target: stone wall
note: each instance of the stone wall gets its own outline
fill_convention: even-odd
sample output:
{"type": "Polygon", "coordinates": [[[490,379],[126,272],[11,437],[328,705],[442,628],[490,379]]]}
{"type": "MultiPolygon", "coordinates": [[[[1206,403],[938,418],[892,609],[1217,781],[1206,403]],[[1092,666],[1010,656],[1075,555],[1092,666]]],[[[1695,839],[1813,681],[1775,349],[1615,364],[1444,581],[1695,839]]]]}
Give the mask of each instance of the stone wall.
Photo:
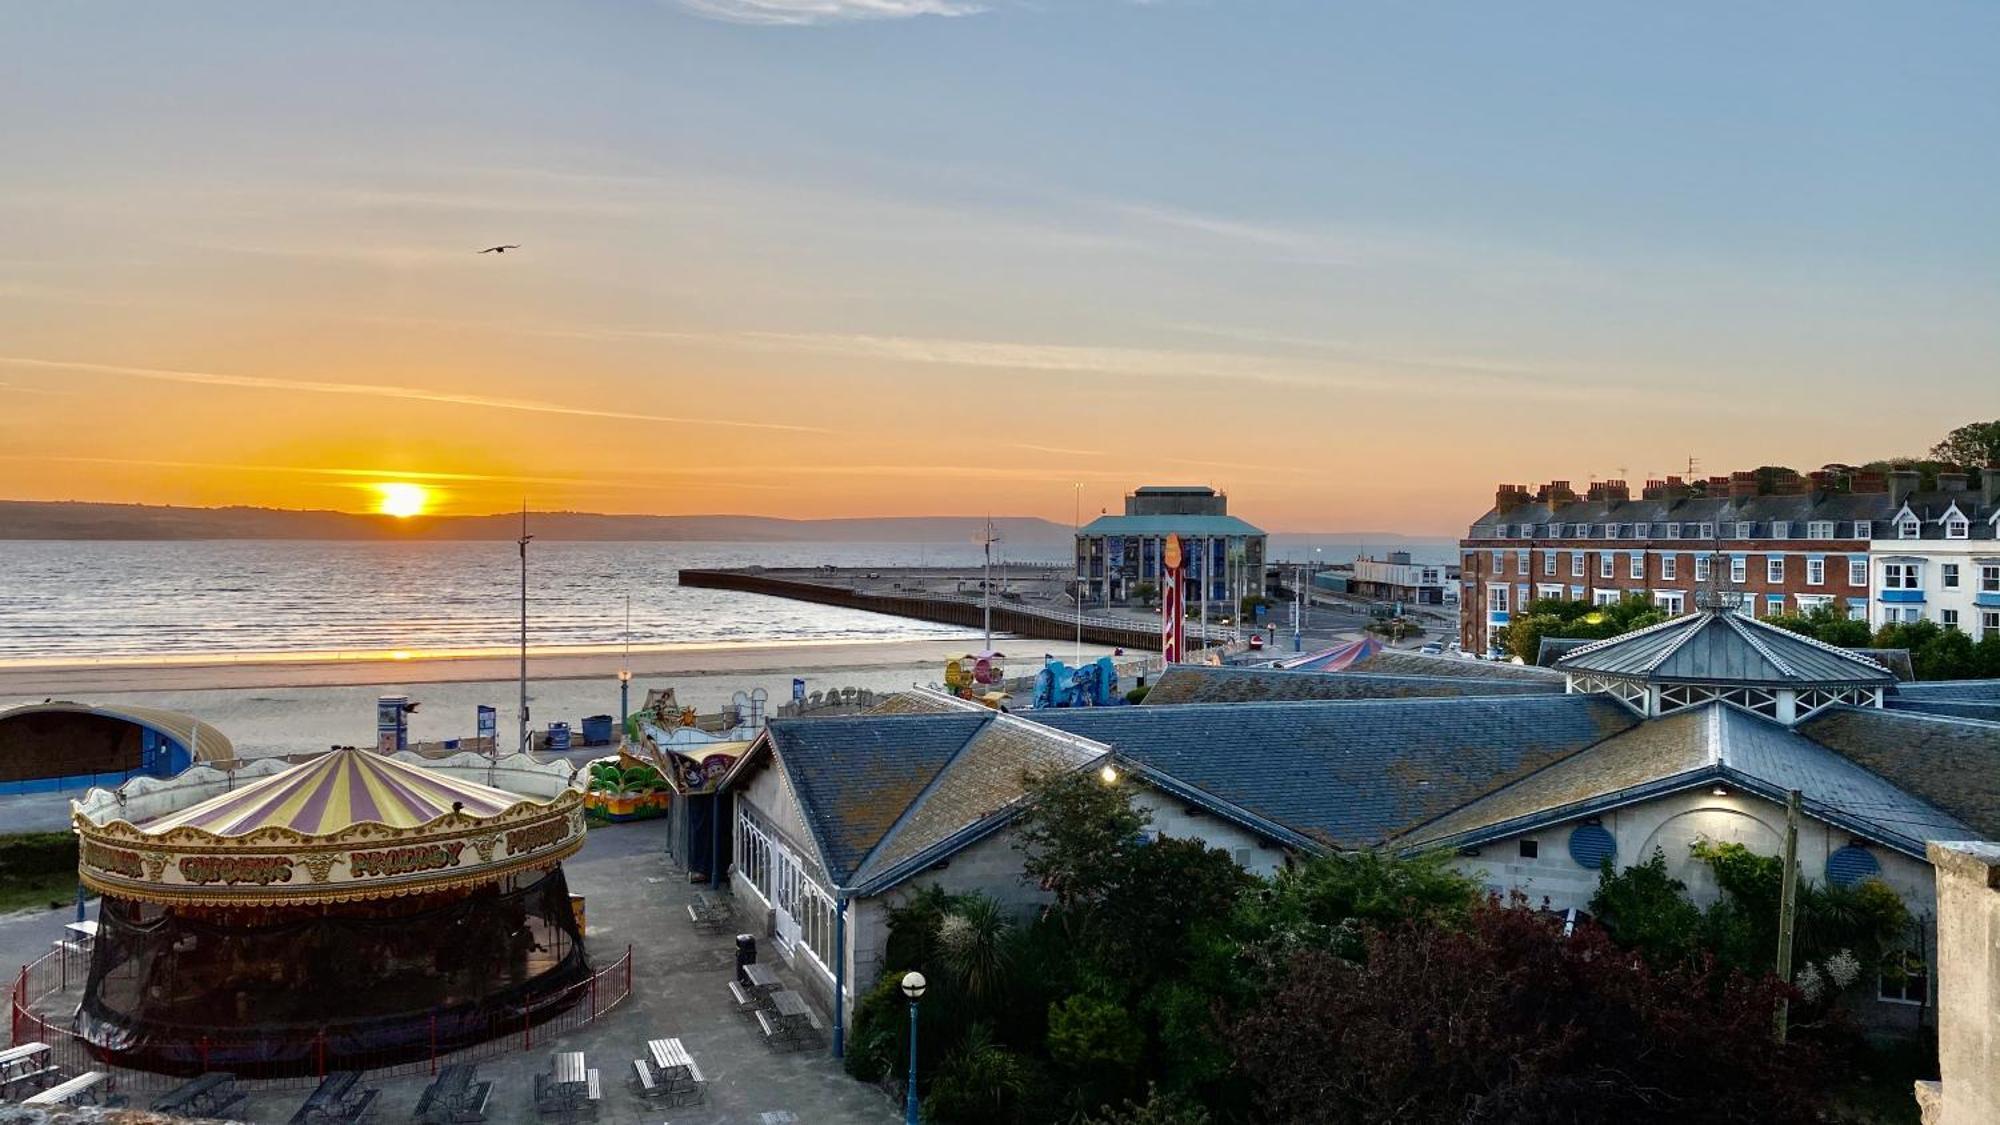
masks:
{"type": "Polygon", "coordinates": [[[1938,1020],[1940,1081],[1916,1083],[1924,1125],[1989,1125],[2000,1120],[2000,843],[1931,843],[1928,854],[1935,871],[1939,942],[1938,1020]]]}

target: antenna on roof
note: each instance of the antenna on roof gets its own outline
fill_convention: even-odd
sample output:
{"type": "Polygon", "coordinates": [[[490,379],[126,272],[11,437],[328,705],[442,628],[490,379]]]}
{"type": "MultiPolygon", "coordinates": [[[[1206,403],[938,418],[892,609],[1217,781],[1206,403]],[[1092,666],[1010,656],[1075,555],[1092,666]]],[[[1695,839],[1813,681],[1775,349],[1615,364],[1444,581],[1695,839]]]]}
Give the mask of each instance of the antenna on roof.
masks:
{"type": "Polygon", "coordinates": [[[1710,548],[1706,559],[1708,566],[1707,577],[1698,584],[1695,595],[1696,609],[1706,612],[1734,612],[1742,607],[1742,588],[1734,579],[1730,569],[1733,560],[1724,555],[1720,547],[1719,525],[1712,531],[1710,548]]]}

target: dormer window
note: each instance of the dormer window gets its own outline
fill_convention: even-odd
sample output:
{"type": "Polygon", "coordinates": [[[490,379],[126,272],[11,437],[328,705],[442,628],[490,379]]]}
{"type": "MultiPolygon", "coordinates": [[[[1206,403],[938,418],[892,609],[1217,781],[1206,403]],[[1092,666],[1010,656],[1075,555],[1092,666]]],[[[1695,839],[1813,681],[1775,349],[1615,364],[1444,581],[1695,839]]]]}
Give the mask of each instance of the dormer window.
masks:
{"type": "Polygon", "coordinates": [[[1643,539],[1648,538],[1650,531],[1650,525],[1646,523],[1639,523],[1634,525],[1634,538],[1643,539]]]}
{"type": "Polygon", "coordinates": [[[1944,520],[1945,535],[1946,539],[1967,539],[1969,535],[1969,522],[1954,509],[1944,520]]]}
{"type": "Polygon", "coordinates": [[[1897,522],[1898,539],[1918,539],[1921,535],[1921,525],[1919,520],[1913,516],[1907,516],[1897,522]]]}
{"type": "Polygon", "coordinates": [[[1810,521],[1808,525],[1808,539],[1830,540],[1834,538],[1835,526],[1834,521],[1810,521]]]}
{"type": "Polygon", "coordinates": [[[1790,537],[1790,523],[1787,521],[1773,521],[1772,527],[1771,538],[1784,539],[1790,537]]]}
{"type": "Polygon", "coordinates": [[[1709,540],[1714,538],[1715,534],[1715,525],[1710,522],[1702,522],[1697,525],[1697,538],[1704,540],[1709,540]]]}
{"type": "Polygon", "coordinates": [[[1678,523],[1671,522],[1665,525],[1664,537],[1668,539],[1679,539],[1681,536],[1681,525],[1678,523]]]}
{"type": "Polygon", "coordinates": [[[1570,537],[1580,539],[1589,537],[1589,524],[1571,524],[1570,537]]]}
{"type": "Polygon", "coordinates": [[[1608,523],[1604,527],[1605,531],[1604,538],[1614,540],[1618,538],[1619,525],[1608,523]]]}
{"type": "Polygon", "coordinates": [[[1751,521],[1738,521],[1736,524],[1736,531],[1735,538],[1742,539],[1748,539],[1752,537],[1753,525],[1751,521]]]}
{"type": "Polygon", "coordinates": [[[1854,538],[1863,540],[1872,538],[1872,521],[1855,521],[1854,526],[1854,538]]]}

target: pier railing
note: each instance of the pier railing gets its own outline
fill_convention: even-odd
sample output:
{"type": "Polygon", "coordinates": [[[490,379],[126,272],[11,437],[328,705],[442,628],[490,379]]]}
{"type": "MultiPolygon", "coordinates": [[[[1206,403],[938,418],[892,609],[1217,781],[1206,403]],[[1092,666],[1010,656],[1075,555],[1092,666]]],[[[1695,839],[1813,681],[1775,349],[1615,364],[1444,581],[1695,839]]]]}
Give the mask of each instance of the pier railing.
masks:
{"type": "MultiPolygon", "coordinates": [[[[775,575],[752,569],[684,569],[679,572],[679,583],[686,587],[731,590],[831,605],[977,629],[983,627],[985,608],[978,600],[901,592],[889,594],[871,593],[825,582],[775,575]]],[[[1013,603],[995,603],[990,608],[994,631],[1047,640],[1075,639],[1081,627],[1082,639],[1090,643],[1143,650],[1159,646],[1161,629],[1156,622],[1086,613],[1080,623],[1075,612],[1013,603]]],[[[1185,631],[1190,644],[1216,645],[1239,639],[1236,627],[1211,625],[1205,630],[1192,620],[1185,631]]]]}

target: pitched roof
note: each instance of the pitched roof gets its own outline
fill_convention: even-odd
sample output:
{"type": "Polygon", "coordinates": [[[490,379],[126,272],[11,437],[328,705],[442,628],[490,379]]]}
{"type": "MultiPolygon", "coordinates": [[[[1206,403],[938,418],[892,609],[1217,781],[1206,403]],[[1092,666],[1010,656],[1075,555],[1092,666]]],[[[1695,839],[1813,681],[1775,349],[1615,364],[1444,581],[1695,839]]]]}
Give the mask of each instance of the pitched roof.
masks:
{"type": "Polygon", "coordinates": [[[1340,700],[1531,694],[1559,694],[1565,689],[1561,680],[1489,679],[1444,676],[1422,677],[1350,672],[1317,672],[1223,666],[1177,665],[1168,668],[1148,691],[1144,706],[1310,700],[1340,700]]]}
{"type": "Polygon", "coordinates": [[[1638,723],[1626,708],[1605,697],[1579,694],[1363,701],[1121,707],[1035,712],[1035,721],[1091,738],[1183,795],[1241,814],[1274,837],[1344,848],[1370,846],[1638,723]]]}
{"type": "Polygon", "coordinates": [[[968,711],[860,715],[774,721],[726,782],[730,784],[767,747],[785,773],[823,866],[835,885],[872,893],[935,861],[1002,822],[1019,808],[1028,772],[1081,767],[1103,755],[1104,748],[983,707],[968,711]]]}
{"type": "Polygon", "coordinates": [[[1797,788],[1807,813],[1920,858],[1927,840],[1965,838],[1971,830],[1951,813],[1909,793],[1887,779],[1773,721],[1716,701],[1637,726],[1413,830],[1403,842],[1411,846],[1463,845],[1502,837],[1539,826],[1583,817],[1638,800],[1721,781],[1779,802],[1797,788]]]}
{"type": "Polygon", "coordinates": [[[1561,682],[1563,677],[1552,670],[1504,661],[1486,661],[1468,658],[1386,649],[1353,662],[1346,671],[1429,677],[1444,676],[1489,679],[1516,679],[1543,682],[1561,682]]]}
{"type": "Polygon", "coordinates": [[[1796,729],[1803,736],[1959,818],[1974,829],[1979,838],[2000,840],[2000,722],[1985,721],[1842,706],[1831,708],[1803,722],[1796,729]]]}
{"type": "Polygon", "coordinates": [[[1578,648],[1556,661],[1557,671],[1585,673],[1658,683],[1729,683],[1796,688],[1819,686],[1893,684],[1894,676],[1883,666],[1845,650],[1729,610],[1704,610],[1578,648]]]}

